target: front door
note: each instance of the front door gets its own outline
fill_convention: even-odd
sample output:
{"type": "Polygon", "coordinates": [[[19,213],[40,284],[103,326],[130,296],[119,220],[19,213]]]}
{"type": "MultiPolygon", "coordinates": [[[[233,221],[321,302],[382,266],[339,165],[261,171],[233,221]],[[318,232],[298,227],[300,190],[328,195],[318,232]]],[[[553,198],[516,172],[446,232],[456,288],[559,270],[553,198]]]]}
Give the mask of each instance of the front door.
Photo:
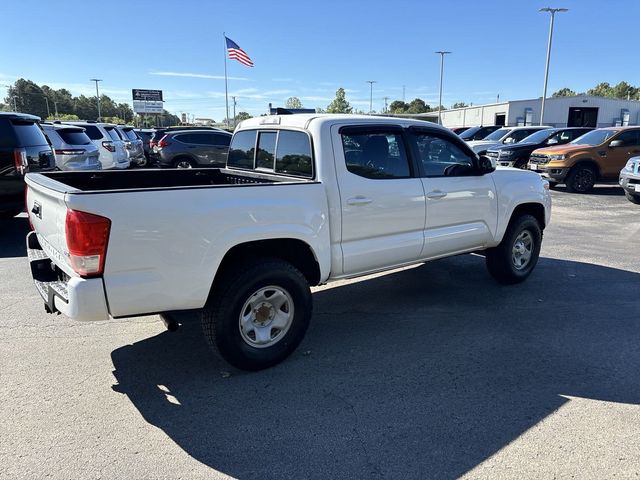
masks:
{"type": "Polygon", "coordinates": [[[610,139],[607,147],[598,153],[603,157],[600,163],[600,175],[606,178],[617,178],[620,171],[631,157],[640,155],[640,130],[627,130],[610,139]],[[613,141],[621,141],[623,145],[617,146],[610,146],[613,141]]]}
{"type": "Polygon", "coordinates": [[[341,204],[342,222],[341,244],[343,256],[343,272],[348,275],[380,269],[414,261],[419,258],[423,247],[425,219],[425,200],[423,186],[410,164],[405,137],[401,128],[390,126],[344,127],[332,126],[332,138],[337,139],[333,145],[341,204]]]}
{"type": "Polygon", "coordinates": [[[485,247],[494,238],[497,222],[497,200],[495,186],[490,174],[478,175],[475,163],[475,156],[463,143],[434,131],[426,130],[416,130],[413,135],[416,154],[418,159],[427,203],[427,213],[424,248],[421,256],[426,259],[485,247]]]}

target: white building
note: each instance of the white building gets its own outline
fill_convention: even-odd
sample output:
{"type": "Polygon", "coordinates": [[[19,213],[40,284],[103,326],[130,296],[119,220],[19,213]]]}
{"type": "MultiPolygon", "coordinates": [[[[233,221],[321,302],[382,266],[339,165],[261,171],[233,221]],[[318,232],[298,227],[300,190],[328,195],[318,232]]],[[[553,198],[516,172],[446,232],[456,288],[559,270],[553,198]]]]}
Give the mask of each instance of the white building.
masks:
{"type": "MultiPolygon", "coordinates": [[[[556,127],[574,126],[601,127],[621,125],[640,125],[640,101],[616,99],[582,95],[570,97],[553,97],[546,100],[545,105],[544,124],[556,127]]],[[[541,98],[536,99],[510,101],[446,110],[442,111],[442,124],[447,127],[455,127],[485,125],[505,125],[509,126],[540,125],[541,98]]],[[[438,118],[437,112],[430,112],[425,114],[411,115],[411,117],[437,122],[438,118]]]]}

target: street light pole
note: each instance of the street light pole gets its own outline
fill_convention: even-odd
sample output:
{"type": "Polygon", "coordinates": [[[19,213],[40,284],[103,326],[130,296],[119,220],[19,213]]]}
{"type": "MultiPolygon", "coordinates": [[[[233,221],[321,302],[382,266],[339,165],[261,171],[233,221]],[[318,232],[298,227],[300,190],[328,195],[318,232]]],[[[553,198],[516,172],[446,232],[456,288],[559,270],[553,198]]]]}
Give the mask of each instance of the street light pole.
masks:
{"type": "Polygon", "coordinates": [[[556,8],[546,7],[539,10],[541,12],[546,12],[550,13],[550,23],[548,41],[546,61],[544,85],[541,106],[540,125],[544,124],[543,122],[545,106],[545,102],[547,91],[549,68],[551,51],[554,22],[555,14],[558,12],[566,12],[569,10],[565,8],[556,8]]]}
{"type": "Polygon", "coordinates": [[[44,98],[46,103],[47,113],[47,118],[51,117],[50,116],[50,111],[48,99],[45,95],[44,98]]]}
{"type": "Polygon", "coordinates": [[[97,106],[98,112],[98,116],[97,120],[99,121],[101,120],[100,101],[98,82],[99,82],[103,81],[101,79],[93,78],[89,80],[95,82],[96,88],[97,106]]]}
{"type": "Polygon", "coordinates": [[[55,101],[54,102],[54,108],[56,119],[58,118],[58,114],[57,103],[59,102],[55,101]]]}
{"type": "Polygon", "coordinates": [[[442,110],[442,101],[443,81],[444,59],[444,55],[453,53],[449,51],[437,51],[434,53],[440,54],[441,58],[440,67],[440,83],[439,94],[438,117],[438,122],[441,126],[442,124],[441,114],[442,110]]]}
{"type": "Polygon", "coordinates": [[[372,81],[370,80],[365,82],[370,84],[370,105],[369,114],[373,113],[372,112],[372,96],[373,84],[378,82],[374,81],[372,81]]]}

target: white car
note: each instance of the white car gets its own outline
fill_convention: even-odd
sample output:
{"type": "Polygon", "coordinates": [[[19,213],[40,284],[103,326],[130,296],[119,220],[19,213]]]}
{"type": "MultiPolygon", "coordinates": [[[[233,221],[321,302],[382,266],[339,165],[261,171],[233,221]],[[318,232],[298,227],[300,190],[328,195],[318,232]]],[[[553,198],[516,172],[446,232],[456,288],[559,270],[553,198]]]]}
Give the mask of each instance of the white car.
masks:
{"type": "Polygon", "coordinates": [[[467,143],[472,150],[479,155],[483,155],[490,149],[504,145],[513,144],[519,142],[528,136],[540,130],[552,128],[548,126],[522,126],[520,127],[503,127],[490,134],[482,140],[468,141],[467,143]]]}
{"type": "Polygon", "coordinates": [[[99,170],[102,168],[99,158],[99,151],[86,134],[83,127],[54,123],[44,122],[40,124],[45,135],[53,147],[56,160],[56,168],[60,170],[99,170]]]}
{"type": "Polygon", "coordinates": [[[226,169],[136,170],[125,172],[27,174],[27,211],[34,230],[26,237],[32,276],[49,312],[60,312],[77,320],[101,320],[159,313],[171,327],[171,311],[191,309],[199,312],[206,337],[228,362],[241,369],[256,370],[275,365],[293,352],[302,339],[311,319],[311,286],[464,253],[483,251],[490,274],[501,283],[512,284],[524,281],[534,269],[551,212],[549,184],[534,172],[514,169],[495,170],[488,159],[476,156],[459,137],[441,126],[416,120],[352,115],[297,114],[254,118],[241,123],[233,134],[226,169]]]}
{"type": "Polygon", "coordinates": [[[107,123],[92,122],[88,121],[84,122],[77,122],[63,122],[66,124],[80,126],[85,129],[85,133],[89,136],[93,144],[97,146],[100,152],[99,157],[103,170],[114,169],[125,169],[129,167],[130,161],[123,141],[116,130],[116,125],[107,123]]]}

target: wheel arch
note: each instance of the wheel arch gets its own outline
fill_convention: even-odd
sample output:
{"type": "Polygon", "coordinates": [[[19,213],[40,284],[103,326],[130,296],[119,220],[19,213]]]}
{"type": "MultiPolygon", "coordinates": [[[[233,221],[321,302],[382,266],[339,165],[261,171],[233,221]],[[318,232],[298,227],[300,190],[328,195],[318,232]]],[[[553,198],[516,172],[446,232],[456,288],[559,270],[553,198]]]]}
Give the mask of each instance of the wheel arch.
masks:
{"type": "Polygon", "coordinates": [[[570,168],[569,171],[579,166],[585,166],[587,165],[593,168],[596,173],[597,180],[601,177],[600,165],[593,159],[588,157],[586,158],[581,158],[576,160],[570,168]]]}
{"type": "Polygon", "coordinates": [[[543,204],[535,202],[529,202],[517,205],[513,211],[509,220],[509,224],[510,223],[519,216],[523,215],[528,214],[534,217],[539,223],[541,230],[544,230],[546,226],[545,213],[545,208],[543,204]]]}

